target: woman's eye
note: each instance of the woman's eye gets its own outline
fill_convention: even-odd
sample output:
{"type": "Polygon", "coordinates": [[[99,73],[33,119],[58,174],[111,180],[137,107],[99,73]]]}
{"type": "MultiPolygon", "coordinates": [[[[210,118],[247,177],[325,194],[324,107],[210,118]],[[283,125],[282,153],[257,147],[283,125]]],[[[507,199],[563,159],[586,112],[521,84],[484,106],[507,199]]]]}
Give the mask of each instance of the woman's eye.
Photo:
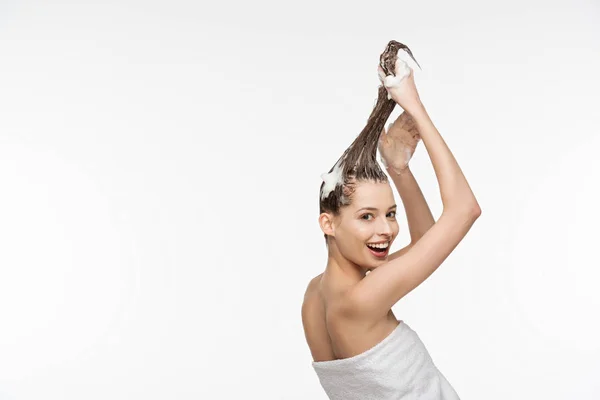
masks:
{"type": "MultiPolygon", "coordinates": [[[[396,211],[391,211],[393,212],[388,213],[388,216],[395,218],[396,216],[396,211]]],[[[369,219],[365,218],[366,217],[372,216],[374,215],[370,213],[366,214],[365,214],[360,218],[367,220],[369,219]]]]}

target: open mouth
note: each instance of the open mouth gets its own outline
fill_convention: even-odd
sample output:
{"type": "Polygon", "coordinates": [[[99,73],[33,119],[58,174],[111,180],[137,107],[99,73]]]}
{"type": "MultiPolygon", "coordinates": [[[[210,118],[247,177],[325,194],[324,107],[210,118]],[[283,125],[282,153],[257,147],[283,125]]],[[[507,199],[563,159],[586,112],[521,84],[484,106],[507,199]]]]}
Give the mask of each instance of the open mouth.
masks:
{"type": "Polygon", "coordinates": [[[366,245],[371,254],[378,258],[385,258],[388,254],[390,246],[389,242],[386,243],[378,245],[370,245],[368,244],[366,245]]]}

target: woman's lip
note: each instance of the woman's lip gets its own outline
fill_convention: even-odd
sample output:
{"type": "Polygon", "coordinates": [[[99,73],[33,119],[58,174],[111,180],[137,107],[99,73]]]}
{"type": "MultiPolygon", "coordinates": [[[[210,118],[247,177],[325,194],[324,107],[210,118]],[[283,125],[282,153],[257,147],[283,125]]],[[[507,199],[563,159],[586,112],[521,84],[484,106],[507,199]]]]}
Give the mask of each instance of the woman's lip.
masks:
{"type": "Polygon", "coordinates": [[[377,258],[384,258],[388,255],[390,247],[391,246],[388,246],[385,252],[381,253],[377,253],[369,248],[370,247],[366,246],[367,247],[369,252],[377,258]]]}

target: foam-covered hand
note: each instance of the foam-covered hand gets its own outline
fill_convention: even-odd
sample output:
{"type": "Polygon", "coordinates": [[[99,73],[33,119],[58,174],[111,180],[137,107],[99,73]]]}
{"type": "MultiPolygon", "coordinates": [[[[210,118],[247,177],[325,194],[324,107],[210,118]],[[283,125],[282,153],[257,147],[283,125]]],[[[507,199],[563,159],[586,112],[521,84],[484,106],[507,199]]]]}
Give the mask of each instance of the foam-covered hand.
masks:
{"type": "Polygon", "coordinates": [[[393,99],[404,110],[412,114],[420,108],[421,102],[414,80],[414,71],[402,58],[406,56],[405,51],[399,51],[398,56],[395,62],[395,75],[386,75],[380,65],[378,67],[378,73],[379,79],[388,92],[388,99],[393,99]]]}
{"type": "Polygon", "coordinates": [[[403,173],[408,167],[409,162],[412,157],[421,138],[413,118],[407,112],[403,112],[393,123],[389,124],[387,132],[383,129],[378,142],[378,148],[381,155],[381,161],[387,169],[399,174],[403,173]]]}

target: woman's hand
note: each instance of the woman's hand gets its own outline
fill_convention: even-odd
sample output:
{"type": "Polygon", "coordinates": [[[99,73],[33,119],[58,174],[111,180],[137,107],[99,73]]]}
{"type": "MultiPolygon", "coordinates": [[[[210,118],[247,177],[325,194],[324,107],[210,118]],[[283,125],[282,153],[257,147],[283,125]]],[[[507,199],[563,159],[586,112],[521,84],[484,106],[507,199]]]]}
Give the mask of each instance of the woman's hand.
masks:
{"type": "Polygon", "coordinates": [[[379,64],[378,71],[379,78],[383,85],[388,90],[388,98],[393,100],[404,110],[413,115],[423,107],[414,80],[414,75],[413,71],[406,62],[399,58],[395,62],[395,76],[391,75],[387,76],[379,64]]]}
{"type": "Polygon", "coordinates": [[[386,169],[394,171],[397,174],[401,174],[407,170],[409,162],[421,138],[413,118],[407,112],[403,112],[390,126],[389,124],[387,134],[384,127],[381,133],[378,144],[378,148],[381,154],[381,160],[386,169]]]}

